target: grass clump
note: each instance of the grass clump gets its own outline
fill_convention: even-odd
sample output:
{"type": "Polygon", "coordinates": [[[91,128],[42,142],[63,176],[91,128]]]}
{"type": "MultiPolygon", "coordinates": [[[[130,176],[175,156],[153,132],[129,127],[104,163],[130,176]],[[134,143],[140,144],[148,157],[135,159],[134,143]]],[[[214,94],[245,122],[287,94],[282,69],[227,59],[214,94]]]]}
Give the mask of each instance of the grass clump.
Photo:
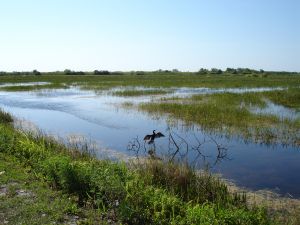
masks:
{"type": "Polygon", "coordinates": [[[5,112],[0,109],[0,123],[5,124],[7,124],[13,122],[13,118],[12,117],[9,113],[5,112]]]}
{"type": "Polygon", "coordinates": [[[207,172],[197,172],[187,165],[182,165],[172,162],[167,163],[159,160],[148,160],[146,161],[135,165],[136,170],[142,177],[146,178],[145,181],[149,185],[153,185],[166,190],[174,195],[178,196],[186,202],[190,202],[202,204],[208,201],[224,206],[231,205],[244,205],[245,201],[245,195],[231,195],[228,190],[226,185],[216,177],[207,172]]]}
{"type": "MultiPolygon", "coordinates": [[[[204,223],[211,224],[211,220],[217,224],[268,224],[270,220],[263,208],[248,209],[243,195],[231,194],[223,183],[211,175],[199,175],[190,168],[174,164],[164,164],[160,161],[146,160],[146,163],[130,165],[123,163],[104,160],[98,160],[76,152],[46,137],[30,135],[26,133],[15,130],[12,126],[0,123],[0,154],[10,157],[15,157],[18,163],[28,170],[29,174],[34,174],[35,178],[44,182],[51,186],[54,190],[61,191],[63,195],[68,196],[76,202],[76,206],[68,210],[74,209],[86,212],[86,221],[91,224],[96,223],[93,215],[97,214],[98,223],[104,223],[109,220],[124,224],[188,224],[193,223],[197,224],[204,223]]],[[[31,213],[36,217],[41,215],[33,209],[31,213]]],[[[21,212],[26,209],[20,208],[21,212]]],[[[1,202],[0,207],[4,207],[1,202]]],[[[56,208],[53,210],[62,210],[56,208]]],[[[59,221],[59,218],[53,220],[59,221]]]]}

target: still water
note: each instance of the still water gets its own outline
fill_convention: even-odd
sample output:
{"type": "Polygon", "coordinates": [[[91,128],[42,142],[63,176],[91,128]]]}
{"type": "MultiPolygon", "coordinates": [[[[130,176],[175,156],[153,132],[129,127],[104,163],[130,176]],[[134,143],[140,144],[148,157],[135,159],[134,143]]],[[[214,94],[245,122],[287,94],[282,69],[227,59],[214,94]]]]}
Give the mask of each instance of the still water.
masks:
{"type": "MultiPolygon", "coordinates": [[[[71,87],[67,89],[45,90],[26,92],[10,92],[0,91],[0,107],[11,113],[18,118],[30,121],[48,134],[62,137],[66,139],[71,136],[83,136],[97,144],[100,148],[96,152],[97,157],[124,158],[134,156],[134,152],[128,151],[127,147],[130,141],[138,139],[141,145],[140,151],[144,153],[143,137],[147,134],[151,134],[154,129],[163,133],[167,136],[156,140],[156,151],[163,155],[177,151],[169,136],[170,131],[181,151],[177,156],[185,157],[199,168],[209,167],[213,172],[222,174],[224,178],[231,180],[238,185],[253,190],[268,189],[284,195],[288,193],[294,197],[300,198],[300,151],[299,147],[275,145],[269,146],[252,143],[245,143],[242,139],[234,138],[227,138],[220,135],[208,134],[202,131],[200,127],[185,125],[182,121],[171,122],[164,116],[158,118],[133,109],[127,109],[120,106],[127,101],[135,104],[152,100],[161,96],[120,97],[112,95],[113,90],[97,93],[93,91],[81,90],[77,87],[71,87]],[[185,141],[189,142],[188,146],[185,141]],[[198,145],[199,149],[195,149],[198,145]]],[[[163,96],[188,96],[194,94],[216,93],[226,91],[235,93],[264,91],[273,89],[260,88],[248,89],[236,89],[178,88],[163,96]]],[[[256,109],[251,109],[256,113],[272,113],[284,117],[299,118],[299,113],[268,102],[268,107],[260,112],[256,109]],[[277,106],[280,110],[276,111],[277,106]]]]}

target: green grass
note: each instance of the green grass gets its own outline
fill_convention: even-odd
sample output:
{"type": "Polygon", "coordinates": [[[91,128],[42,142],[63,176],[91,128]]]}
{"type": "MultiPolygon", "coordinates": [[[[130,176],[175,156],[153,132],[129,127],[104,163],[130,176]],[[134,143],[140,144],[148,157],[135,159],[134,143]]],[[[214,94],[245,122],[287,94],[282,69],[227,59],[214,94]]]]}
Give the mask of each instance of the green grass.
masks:
{"type": "Polygon", "coordinates": [[[71,221],[71,218],[80,212],[75,201],[59,191],[52,191],[48,184],[35,177],[34,173],[30,173],[30,168],[24,167],[12,156],[1,152],[0,155],[0,172],[3,172],[0,176],[0,186],[2,187],[0,193],[0,224],[50,224],[54,222],[61,224],[65,222],[71,221]]]}
{"type": "MultiPolygon", "coordinates": [[[[215,177],[207,173],[199,174],[188,167],[174,164],[164,164],[155,160],[151,160],[138,164],[134,163],[130,165],[104,160],[97,160],[79,152],[75,149],[67,149],[64,145],[44,136],[38,136],[18,131],[8,124],[0,123],[0,160],[9,162],[13,158],[13,164],[0,164],[2,169],[16,173],[21,172],[22,168],[26,169],[24,173],[16,176],[15,180],[25,183],[24,189],[30,190],[37,195],[38,199],[28,199],[30,206],[24,207],[28,203],[25,198],[19,202],[12,199],[6,199],[0,202],[0,208],[4,210],[4,218],[9,217],[12,222],[32,224],[35,218],[37,224],[52,221],[61,222],[66,213],[73,214],[84,212],[83,216],[86,220],[85,224],[95,224],[95,218],[101,218],[99,224],[109,220],[124,224],[232,224],[269,224],[271,220],[267,216],[266,211],[260,207],[248,208],[244,195],[230,193],[225,184],[215,177]],[[53,204],[46,204],[51,195],[56,193],[58,197],[54,199],[53,204]],[[49,193],[45,191],[50,185],[54,191],[49,193]],[[45,210],[47,219],[40,216],[45,210]],[[15,165],[18,169],[9,169],[11,165],[15,165]],[[33,177],[31,181],[27,176],[33,177]],[[35,187],[40,184],[42,187],[35,187]]],[[[8,178],[13,177],[9,172],[2,182],[7,184],[12,182],[8,178]]]]}
{"type": "MultiPolygon", "coordinates": [[[[207,95],[199,95],[186,99],[164,99],[160,102],[154,102],[141,104],[139,108],[147,112],[161,115],[163,112],[172,118],[184,120],[186,122],[191,124],[195,123],[199,124],[201,128],[209,132],[219,132],[224,133],[230,136],[234,135],[241,136],[245,139],[269,144],[278,142],[280,143],[300,145],[299,140],[300,120],[283,120],[273,115],[256,114],[249,111],[249,107],[266,107],[262,97],[273,96],[267,92],[262,93],[246,93],[242,94],[222,93],[207,95]]],[[[298,95],[293,95],[293,101],[300,101],[296,99],[298,95]]]]}
{"type": "Polygon", "coordinates": [[[280,86],[285,87],[299,87],[300,83],[299,74],[273,74],[271,73],[266,76],[238,75],[227,74],[219,75],[201,75],[194,73],[172,73],[168,74],[164,73],[147,73],[144,75],[131,75],[127,73],[123,75],[96,75],[98,76],[90,75],[79,76],[65,75],[57,75],[49,73],[41,76],[0,76],[0,83],[13,82],[13,83],[24,82],[34,82],[39,81],[55,83],[65,83],[68,85],[75,83],[85,88],[98,90],[99,89],[121,86],[133,86],[156,87],[210,87],[215,88],[238,87],[276,87],[280,86]]]}
{"type": "Polygon", "coordinates": [[[113,95],[119,96],[123,96],[127,97],[126,96],[130,97],[134,96],[151,95],[157,95],[166,94],[169,92],[166,90],[160,89],[162,90],[125,90],[117,91],[113,92],[113,95]]]}

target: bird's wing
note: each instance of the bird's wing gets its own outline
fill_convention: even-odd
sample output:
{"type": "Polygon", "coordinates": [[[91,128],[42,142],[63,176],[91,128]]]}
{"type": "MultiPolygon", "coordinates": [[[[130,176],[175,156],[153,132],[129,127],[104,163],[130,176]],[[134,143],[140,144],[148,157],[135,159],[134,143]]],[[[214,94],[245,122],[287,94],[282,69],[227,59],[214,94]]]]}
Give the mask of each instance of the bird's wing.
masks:
{"type": "Polygon", "coordinates": [[[151,135],[146,135],[144,138],[144,140],[150,140],[151,139],[151,135]]]}
{"type": "Polygon", "coordinates": [[[166,136],[164,135],[160,132],[159,132],[155,134],[155,138],[158,138],[166,136]]]}

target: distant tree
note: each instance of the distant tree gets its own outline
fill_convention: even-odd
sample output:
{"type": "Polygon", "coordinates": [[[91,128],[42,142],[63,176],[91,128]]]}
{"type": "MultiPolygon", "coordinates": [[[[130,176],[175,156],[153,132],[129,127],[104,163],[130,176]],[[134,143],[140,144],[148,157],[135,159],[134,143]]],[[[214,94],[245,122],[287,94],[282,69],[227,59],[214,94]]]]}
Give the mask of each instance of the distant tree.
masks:
{"type": "Polygon", "coordinates": [[[204,68],[200,68],[200,71],[199,69],[198,74],[203,74],[201,75],[206,74],[209,72],[208,70],[204,68]]]}
{"type": "Polygon", "coordinates": [[[237,72],[237,70],[233,68],[227,68],[225,72],[227,73],[236,74],[237,72]]]}
{"type": "Polygon", "coordinates": [[[4,71],[0,71],[0,76],[8,75],[6,74],[8,73],[4,71]]]}
{"type": "Polygon", "coordinates": [[[64,72],[65,75],[69,75],[73,72],[69,69],[65,69],[64,72]]]}
{"type": "Polygon", "coordinates": [[[32,71],[33,75],[38,75],[36,76],[41,75],[41,72],[37,71],[38,70],[34,70],[32,71]]]}
{"type": "Polygon", "coordinates": [[[266,72],[262,69],[261,68],[259,72],[262,73],[266,72]]]}
{"type": "Polygon", "coordinates": [[[173,69],[172,72],[175,73],[181,72],[177,69],[173,69]]]}
{"type": "Polygon", "coordinates": [[[65,69],[64,72],[65,75],[85,75],[85,72],[81,71],[74,71],[67,69],[65,69]]]}
{"type": "Polygon", "coordinates": [[[212,74],[221,74],[224,72],[220,69],[214,68],[212,68],[210,72],[212,74]]]}
{"type": "Polygon", "coordinates": [[[255,71],[248,68],[238,68],[237,71],[239,74],[251,74],[253,71],[255,74],[255,71]]]}

